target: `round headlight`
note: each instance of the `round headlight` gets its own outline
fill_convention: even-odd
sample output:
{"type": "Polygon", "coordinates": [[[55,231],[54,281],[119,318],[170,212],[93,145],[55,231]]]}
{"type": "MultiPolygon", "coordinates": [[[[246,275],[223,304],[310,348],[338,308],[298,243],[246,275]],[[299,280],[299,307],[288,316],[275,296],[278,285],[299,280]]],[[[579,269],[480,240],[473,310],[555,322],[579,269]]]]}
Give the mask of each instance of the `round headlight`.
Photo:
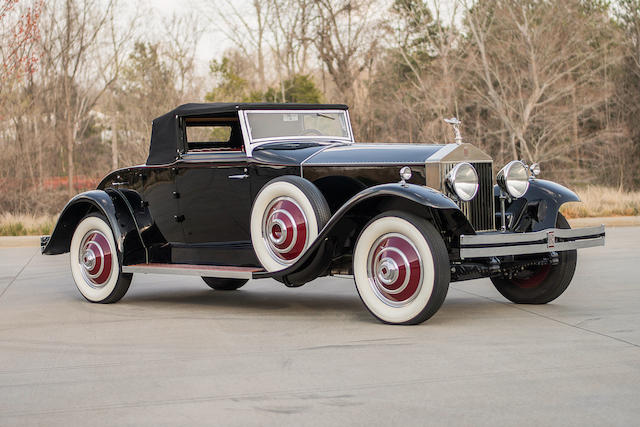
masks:
{"type": "Polygon", "coordinates": [[[450,190],[462,201],[470,201],[476,196],[479,185],[478,177],[475,168],[469,163],[464,162],[456,165],[448,174],[446,178],[446,182],[450,190]]]}
{"type": "Polygon", "coordinates": [[[520,161],[511,161],[502,169],[501,169],[497,175],[497,182],[501,189],[507,193],[512,197],[516,199],[522,197],[528,189],[529,185],[529,171],[526,165],[520,161]]]}

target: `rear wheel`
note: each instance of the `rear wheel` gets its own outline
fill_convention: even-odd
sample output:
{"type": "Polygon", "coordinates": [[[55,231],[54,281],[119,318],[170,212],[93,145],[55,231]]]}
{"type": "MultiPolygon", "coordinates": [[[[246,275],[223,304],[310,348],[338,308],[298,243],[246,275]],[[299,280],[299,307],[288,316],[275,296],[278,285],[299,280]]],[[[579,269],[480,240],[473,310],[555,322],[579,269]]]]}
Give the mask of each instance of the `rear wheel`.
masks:
{"type": "Polygon", "coordinates": [[[217,278],[209,277],[202,277],[205,283],[211,288],[215,290],[222,290],[224,291],[237,290],[249,281],[245,279],[217,278]]]}
{"type": "MultiPolygon", "coordinates": [[[[512,278],[494,277],[490,279],[498,291],[506,298],[514,303],[525,304],[545,304],[557,298],[567,289],[575,273],[577,258],[577,250],[559,251],[559,263],[555,265],[547,265],[534,267],[515,274],[512,278]]],[[[556,228],[570,229],[569,224],[562,214],[558,213],[556,228]]]]}
{"type": "Polygon", "coordinates": [[[353,259],[354,278],[358,292],[367,309],[376,317],[385,323],[398,324],[418,324],[433,316],[441,306],[447,294],[450,278],[448,251],[440,234],[431,223],[423,219],[401,212],[387,212],[376,217],[365,226],[356,243],[353,259]]]}
{"type": "Polygon", "coordinates": [[[318,188],[311,182],[298,176],[284,176],[272,180],[264,186],[258,194],[253,205],[251,215],[251,237],[254,250],[262,266],[268,271],[275,271],[284,269],[297,261],[316,238],[330,217],[330,212],[327,202],[318,188]]]}
{"type": "Polygon", "coordinates": [[[84,218],[75,229],[70,246],[70,260],[72,275],[78,289],[87,300],[97,303],[111,303],[116,302],[124,296],[130,285],[133,275],[122,273],[120,259],[111,228],[105,217],[98,214],[91,214],[84,218]]]}

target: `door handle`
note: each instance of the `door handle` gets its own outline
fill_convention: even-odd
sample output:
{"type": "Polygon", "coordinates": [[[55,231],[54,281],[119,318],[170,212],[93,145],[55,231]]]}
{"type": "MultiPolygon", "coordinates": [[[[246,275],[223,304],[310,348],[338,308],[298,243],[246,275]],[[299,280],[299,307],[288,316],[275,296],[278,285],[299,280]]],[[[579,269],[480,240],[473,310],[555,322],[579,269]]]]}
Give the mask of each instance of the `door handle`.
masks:
{"type": "Polygon", "coordinates": [[[230,179],[244,179],[248,178],[248,175],[246,174],[241,174],[237,175],[231,175],[227,177],[230,179]]]}

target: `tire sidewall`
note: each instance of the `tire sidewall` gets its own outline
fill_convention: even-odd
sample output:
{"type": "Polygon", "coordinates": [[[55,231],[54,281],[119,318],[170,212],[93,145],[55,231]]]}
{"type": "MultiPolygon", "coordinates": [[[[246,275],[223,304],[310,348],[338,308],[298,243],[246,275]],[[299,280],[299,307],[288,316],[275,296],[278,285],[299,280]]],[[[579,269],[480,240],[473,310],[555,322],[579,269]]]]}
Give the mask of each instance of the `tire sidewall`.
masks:
{"type": "Polygon", "coordinates": [[[120,263],[119,256],[113,233],[108,223],[103,219],[96,215],[91,215],[83,219],[78,225],[75,230],[71,241],[70,250],[70,263],[72,275],[77,288],[86,299],[92,302],[102,302],[108,299],[114,292],[116,288],[120,274],[120,263]],[[111,270],[109,279],[102,287],[94,287],[89,284],[84,277],[80,263],[79,256],[80,245],[84,237],[92,231],[100,231],[107,239],[112,255],[111,270]]]}
{"type": "Polygon", "coordinates": [[[266,185],[260,192],[256,198],[252,207],[250,228],[253,247],[256,254],[263,267],[268,271],[277,271],[286,268],[300,258],[308,246],[317,238],[319,231],[318,221],[314,208],[306,194],[297,186],[291,182],[283,181],[277,181],[266,185]],[[301,208],[306,218],[308,232],[306,245],[301,254],[287,264],[281,263],[274,259],[263,237],[262,223],[265,212],[270,203],[280,197],[288,197],[294,200],[301,208]]]}
{"type": "Polygon", "coordinates": [[[432,250],[429,243],[419,228],[407,219],[396,216],[383,216],[374,219],[366,225],[357,240],[353,257],[354,278],[357,290],[364,304],[372,314],[381,320],[388,323],[407,323],[422,315],[434,294],[437,273],[432,250]],[[368,257],[371,247],[378,238],[389,233],[399,233],[411,241],[419,253],[422,263],[423,276],[421,285],[415,298],[406,305],[401,307],[393,307],[385,303],[378,297],[373,289],[368,276],[367,267],[368,257]]]}

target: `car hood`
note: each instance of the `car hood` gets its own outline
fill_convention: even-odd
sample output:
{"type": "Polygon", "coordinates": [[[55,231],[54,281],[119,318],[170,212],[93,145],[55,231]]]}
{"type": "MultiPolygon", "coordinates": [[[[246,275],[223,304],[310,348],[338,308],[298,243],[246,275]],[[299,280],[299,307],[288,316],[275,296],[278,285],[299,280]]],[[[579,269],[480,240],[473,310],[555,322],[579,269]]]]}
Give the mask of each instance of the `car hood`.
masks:
{"type": "Polygon", "coordinates": [[[306,166],[378,165],[409,165],[424,164],[426,160],[444,147],[446,145],[434,144],[401,144],[391,143],[381,144],[359,143],[354,144],[270,144],[262,146],[253,152],[253,157],[268,163],[290,164],[294,163],[306,166]]]}
{"type": "Polygon", "coordinates": [[[376,165],[419,164],[424,164],[427,159],[444,147],[444,145],[408,144],[401,144],[389,143],[387,144],[356,144],[333,146],[320,150],[313,155],[303,161],[303,165],[317,166],[322,165],[348,165],[369,164],[376,165]]]}

